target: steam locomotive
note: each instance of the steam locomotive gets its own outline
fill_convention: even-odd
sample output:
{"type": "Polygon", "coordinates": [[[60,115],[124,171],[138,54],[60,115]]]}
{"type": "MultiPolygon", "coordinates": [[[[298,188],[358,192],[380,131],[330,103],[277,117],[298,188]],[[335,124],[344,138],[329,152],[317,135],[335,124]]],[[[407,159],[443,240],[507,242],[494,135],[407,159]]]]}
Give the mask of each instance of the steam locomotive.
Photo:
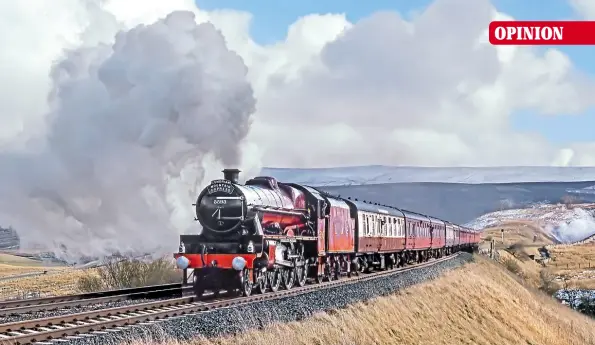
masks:
{"type": "Polygon", "coordinates": [[[192,283],[196,295],[201,296],[208,290],[217,295],[221,290],[246,296],[255,291],[263,293],[305,285],[309,281],[320,282],[377,270],[383,270],[440,257],[462,250],[470,251],[478,249],[479,232],[440,219],[390,206],[335,196],[313,187],[291,183],[280,183],[273,177],[259,176],[247,181],[243,185],[238,182],[240,169],[224,169],[224,179],[214,180],[199,195],[196,202],[196,219],[203,227],[201,234],[181,235],[179,252],[174,254],[177,267],[183,271],[183,284],[192,283]]]}

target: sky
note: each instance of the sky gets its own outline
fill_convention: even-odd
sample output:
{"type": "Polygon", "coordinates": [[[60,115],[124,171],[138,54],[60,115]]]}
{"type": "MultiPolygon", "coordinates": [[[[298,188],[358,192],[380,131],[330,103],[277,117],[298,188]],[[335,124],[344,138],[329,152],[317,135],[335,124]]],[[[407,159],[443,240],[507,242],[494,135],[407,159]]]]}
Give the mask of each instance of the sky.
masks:
{"type": "Polygon", "coordinates": [[[223,167],[241,168],[243,176],[255,176],[264,167],[331,167],[365,165],[452,166],[595,166],[595,138],[592,134],[595,99],[594,47],[540,47],[490,46],[486,31],[491,20],[595,18],[594,0],[538,0],[305,1],[125,0],[23,0],[0,1],[0,223],[18,228],[22,247],[49,246],[65,255],[97,255],[177,246],[172,231],[183,233],[195,226],[191,205],[207,182],[220,177],[223,167]]]}
{"type": "MultiPolygon", "coordinates": [[[[490,21],[496,19],[587,19],[595,17],[594,2],[586,0],[456,0],[300,1],[288,2],[225,0],[175,0],[164,2],[156,0],[62,0],[57,2],[25,0],[1,4],[3,33],[0,39],[5,48],[0,55],[1,88],[0,101],[0,149],[28,151],[33,146],[43,146],[51,132],[51,104],[48,100],[57,84],[51,68],[64,57],[65,49],[92,49],[113,43],[118,32],[124,32],[138,25],[148,25],[174,11],[188,11],[194,14],[196,23],[210,23],[223,34],[226,46],[242,57],[256,102],[253,115],[239,143],[244,166],[309,167],[348,166],[369,164],[447,166],[548,165],[595,165],[595,140],[590,129],[595,125],[595,62],[595,47],[492,47],[485,40],[485,31],[490,21]]],[[[93,68],[82,71],[92,76],[93,68]]]]}
{"type": "MultiPolygon", "coordinates": [[[[201,8],[208,10],[227,8],[250,12],[253,16],[250,33],[254,40],[260,44],[270,44],[284,39],[288,26],[299,18],[311,13],[344,13],[349,21],[357,21],[377,11],[386,10],[398,11],[406,17],[427,7],[433,1],[429,0],[412,1],[408,0],[351,1],[339,0],[313,1],[315,0],[286,2],[228,0],[197,0],[196,4],[201,8]]],[[[559,144],[569,144],[576,140],[587,141],[595,138],[592,129],[595,125],[595,109],[588,109],[577,116],[555,117],[542,117],[531,111],[517,111],[512,119],[512,126],[520,131],[536,132],[559,144]]],[[[496,0],[492,2],[495,7],[519,20],[549,20],[584,19],[571,2],[564,0],[541,1],[537,0],[518,1],[514,0],[496,0]]],[[[557,46],[556,48],[567,54],[576,66],[586,73],[595,76],[595,46],[557,46]]]]}

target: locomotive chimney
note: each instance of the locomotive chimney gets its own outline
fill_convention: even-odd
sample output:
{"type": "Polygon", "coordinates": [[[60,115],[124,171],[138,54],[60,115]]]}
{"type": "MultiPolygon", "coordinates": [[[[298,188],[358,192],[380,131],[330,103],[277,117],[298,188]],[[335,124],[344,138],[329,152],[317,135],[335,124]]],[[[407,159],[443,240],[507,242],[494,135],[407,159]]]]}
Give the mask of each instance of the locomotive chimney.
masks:
{"type": "Polygon", "coordinates": [[[224,179],[230,181],[235,184],[237,184],[239,180],[239,173],[242,172],[238,169],[224,169],[222,171],[224,175],[224,179]]]}

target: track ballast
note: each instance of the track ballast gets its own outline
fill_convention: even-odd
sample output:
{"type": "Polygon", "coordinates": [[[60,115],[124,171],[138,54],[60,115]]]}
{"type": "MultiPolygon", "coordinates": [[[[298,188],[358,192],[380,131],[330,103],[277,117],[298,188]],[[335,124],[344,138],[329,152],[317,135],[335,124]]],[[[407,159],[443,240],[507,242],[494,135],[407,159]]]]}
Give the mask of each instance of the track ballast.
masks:
{"type": "MultiPolygon", "coordinates": [[[[53,317],[9,323],[0,325],[0,341],[12,344],[30,344],[38,342],[45,342],[60,338],[67,339],[102,333],[110,329],[121,329],[126,326],[222,308],[267,300],[272,300],[299,295],[314,291],[378,278],[426,267],[455,258],[459,255],[456,254],[427,262],[395,269],[365,274],[348,278],[280,291],[247,297],[231,298],[224,297],[215,299],[213,295],[200,298],[194,296],[174,298],[163,300],[126,306],[53,317]]],[[[74,298],[77,296],[65,296],[64,298],[74,298]]],[[[47,307],[51,303],[45,303],[47,307]]]]}

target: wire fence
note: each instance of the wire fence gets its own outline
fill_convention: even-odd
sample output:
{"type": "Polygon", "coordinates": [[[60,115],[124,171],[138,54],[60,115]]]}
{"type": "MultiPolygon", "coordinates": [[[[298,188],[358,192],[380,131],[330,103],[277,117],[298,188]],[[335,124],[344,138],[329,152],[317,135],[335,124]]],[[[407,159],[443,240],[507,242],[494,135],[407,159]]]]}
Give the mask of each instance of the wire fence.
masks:
{"type": "Polygon", "coordinates": [[[548,266],[562,269],[566,268],[567,269],[595,269],[595,262],[591,262],[575,263],[558,263],[554,261],[549,261],[546,265],[548,266]]]}

